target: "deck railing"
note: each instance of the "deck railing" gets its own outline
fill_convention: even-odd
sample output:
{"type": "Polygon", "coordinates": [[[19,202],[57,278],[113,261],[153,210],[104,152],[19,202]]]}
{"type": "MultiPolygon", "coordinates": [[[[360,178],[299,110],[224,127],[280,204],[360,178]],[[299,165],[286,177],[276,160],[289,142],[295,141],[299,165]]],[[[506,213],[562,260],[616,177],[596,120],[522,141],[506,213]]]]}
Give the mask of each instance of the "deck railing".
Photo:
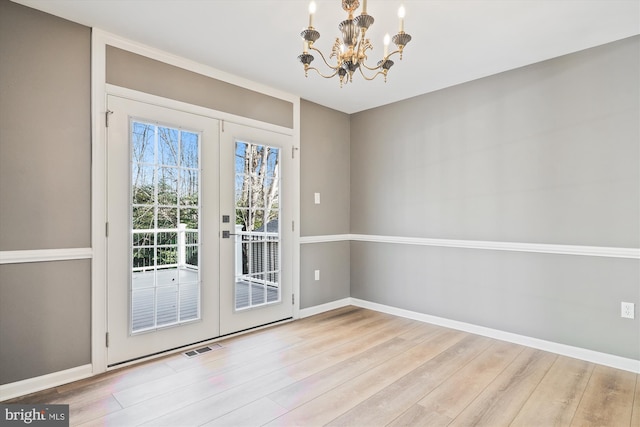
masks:
{"type": "MultiPolygon", "coordinates": [[[[186,224],[179,224],[178,228],[168,229],[153,229],[133,230],[132,234],[154,234],[154,245],[133,246],[133,249],[153,249],[149,255],[144,260],[142,266],[133,266],[132,271],[137,272],[151,271],[156,269],[185,268],[198,270],[198,257],[194,258],[197,263],[193,264],[193,257],[189,256],[191,252],[198,249],[197,239],[192,238],[200,232],[195,229],[188,229],[186,224]],[[154,262],[154,258],[158,255],[157,249],[176,250],[175,258],[176,262],[162,263],[154,262]],[[158,233],[176,233],[175,244],[158,244],[158,233]]],[[[243,240],[243,237],[257,235],[242,231],[242,225],[235,225],[235,275],[237,279],[243,278],[248,281],[256,282],[255,276],[250,280],[250,272],[263,271],[265,275],[261,283],[277,286],[278,281],[269,280],[269,273],[280,269],[273,267],[278,265],[279,253],[279,240],[267,241],[267,253],[265,258],[263,245],[257,246],[252,250],[251,259],[248,265],[248,272],[244,272],[243,265],[244,261],[242,243],[251,243],[251,240],[243,240]]],[[[259,233],[259,236],[277,238],[280,234],[276,232],[259,233]]]]}
{"type": "Polygon", "coordinates": [[[135,234],[154,234],[154,245],[149,245],[133,246],[133,250],[142,249],[152,249],[150,255],[144,258],[142,266],[133,266],[132,272],[141,272],[153,270],[159,268],[187,268],[197,270],[199,262],[197,254],[195,258],[195,264],[193,263],[194,259],[191,255],[193,255],[193,251],[197,249],[199,245],[193,236],[197,236],[200,230],[192,229],[188,229],[186,224],[179,224],[177,228],[169,229],[165,228],[161,229],[151,229],[131,230],[134,236],[133,241],[135,241],[135,234]],[[169,252],[175,248],[175,262],[166,262],[159,264],[155,258],[158,254],[158,249],[163,249],[169,252]],[[158,237],[160,233],[168,234],[172,233],[176,233],[175,240],[176,243],[158,244],[158,237]]]}
{"type": "Polygon", "coordinates": [[[242,225],[236,225],[235,230],[235,271],[236,281],[242,281],[265,284],[271,286],[278,286],[279,279],[269,280],[276,277],[275,273],[279,270],[278,266],[279,254],[279,233],[275,232],[269,232],[257,234],[253,234],[250,232],[242,231],[242,225]],[[242,243],[265,243],[264,241],[252,241],[248,239],[242,239],[249,236],[256,237],[276,238],[273,240],[266,240],[266,253],[263,245],[256,245],[251,252],[251,259],[247,261],[247,271],[245,271],[244,265],[245,261],[243,251],[242,243]],[[259,272],[263,274],[264,279],[259,279],[252,275],[251,272],[259,272]]]}

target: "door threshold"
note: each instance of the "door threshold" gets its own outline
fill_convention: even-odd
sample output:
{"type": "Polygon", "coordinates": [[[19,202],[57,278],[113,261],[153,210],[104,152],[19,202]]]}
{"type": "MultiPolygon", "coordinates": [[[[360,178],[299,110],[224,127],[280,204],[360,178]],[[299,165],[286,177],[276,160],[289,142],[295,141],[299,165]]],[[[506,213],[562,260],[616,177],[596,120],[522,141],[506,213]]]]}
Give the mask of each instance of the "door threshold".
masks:
{"type": "Polygon", "coordinates": [[[216,346],[223,347],[216,343],[229,338],[243,335],[260,330],[291,322],[295,320],[293,317],[290,317],[262,325],[231,333],[214,338],[205,339],[197,342],[151,354],[106,366],[108,371],[115,370],[143,363],[164,357],[173,355],[181,352],[185,353],[194,350],[203,346],[216,346]]]}

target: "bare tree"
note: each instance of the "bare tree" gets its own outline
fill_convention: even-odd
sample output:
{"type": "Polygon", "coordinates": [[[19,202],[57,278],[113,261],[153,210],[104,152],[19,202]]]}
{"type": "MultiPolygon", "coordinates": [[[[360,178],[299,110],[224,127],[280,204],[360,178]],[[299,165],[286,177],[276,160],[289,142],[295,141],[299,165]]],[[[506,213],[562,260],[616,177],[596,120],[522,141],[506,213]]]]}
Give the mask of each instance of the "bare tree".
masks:
{"type": "MultiPolygon", "coordinates": [[[[236,181],[239,191],[236,195],[236,224],[241,225],[243,231],[252,231],[261,230],[266,232],[269,222],[278,218],[279,190],[279,149],[250,143],[245,143],[243,153],[240,149],[236,153],[236,172],[239,176],[235,179],[242,179],[241,183],[236,181]],[[240,167],[242,171],[240,176],[240,167]]],[[[242,244],[242,269],[245,274],[249,272],[249,245],[242,244]]],[[[252,239],[252,245],[266,245],[266,241],[257,242],[252,239]]]]}
{"type": "Polygon", "coordinates": [[[253,144],[247,144],[242,156],[243,172],[242,188],[236,201],[237,213],[237,223],[243,226],[243,231],[255,230],[261,227],[265,227],[269,221],[277,218],[274,208],[278,206],[279,200],[279,157],[277,148],[253,144]]]}

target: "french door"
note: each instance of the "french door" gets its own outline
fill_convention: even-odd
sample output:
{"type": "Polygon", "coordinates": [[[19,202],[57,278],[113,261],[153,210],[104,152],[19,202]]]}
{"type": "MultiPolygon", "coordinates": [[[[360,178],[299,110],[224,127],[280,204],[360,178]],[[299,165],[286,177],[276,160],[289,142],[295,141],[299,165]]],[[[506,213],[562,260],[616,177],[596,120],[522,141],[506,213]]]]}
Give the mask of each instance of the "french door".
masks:
{"type": "Polygon", "coordinates": [[[219,281],[218,210],[219,188],[217,171],[219,136],[219,122],[213,119],[109,95],[107,107],[110,111],[107,146],[107,217],[108,221],[107,256],[107,309],[108,337],[107,364],[112,365],[219,336],[219,281]]]}
{"type": "Polygon", "coordinates": [[[289,167],[283,152],[289,140],[285,136],[226,123],[221,134],[221,121],[200,115],[109,95],[107,101],[110,112],[107,145],[107,215],[108,223],[107,254],[107,364],[111,366],[290,317],[292,313],[291,296],[291,237],[281,225],[291,217],[285,178],[289,167]]]}
{"type": "Polygon", "coordinates": [[[292,233],[292,137],[285,135],[231,123],[225,123],[221,135],[220,165],[221,183],[220,191],[221,203],[221,281],[220,296],[221,334],[227,334],[284,319],[291,318],[293,314],[292,278],[292,233]]]}

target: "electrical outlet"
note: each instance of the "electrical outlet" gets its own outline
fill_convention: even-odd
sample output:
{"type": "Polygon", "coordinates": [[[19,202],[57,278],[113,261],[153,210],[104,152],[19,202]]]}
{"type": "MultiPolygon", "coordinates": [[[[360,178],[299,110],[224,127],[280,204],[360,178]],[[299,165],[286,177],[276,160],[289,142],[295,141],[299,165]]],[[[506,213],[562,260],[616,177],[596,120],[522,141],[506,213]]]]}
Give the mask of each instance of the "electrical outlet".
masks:
{"type": "Polygon", "coordinates": [[[320,193],[316,192],[315,194],[314,192],[314,203],[316,204],[320,204],[320,193]]]}
{"type": "Polygon", "coordinates": [[[621,302],[621,317],[624,318],[634,319],[634,303],[625,302],[621,302]]]}
{"type": "Polygon", "coordinates": [[[320,270],[315,270],[314,273],[314,277],[316,281],[319,281],[320,279],[320,270]]]}

